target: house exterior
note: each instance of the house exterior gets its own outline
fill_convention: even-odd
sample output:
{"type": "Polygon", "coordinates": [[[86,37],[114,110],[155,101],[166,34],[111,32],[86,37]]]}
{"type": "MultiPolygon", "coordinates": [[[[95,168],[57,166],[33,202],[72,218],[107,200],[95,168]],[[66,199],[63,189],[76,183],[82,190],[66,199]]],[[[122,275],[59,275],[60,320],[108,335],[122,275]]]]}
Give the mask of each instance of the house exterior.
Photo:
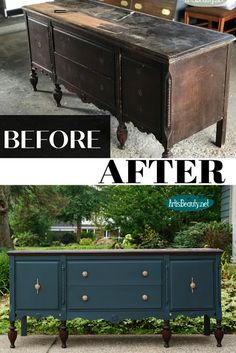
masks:
{"type": "Polygon", "coordinates": [[[221,219],[224,221],[231,223],[233,227],[232,246],[232,262],[236,264],[236,185],[232,186],[227,185],[223,186],[222,186],[221,207],[221,219]]]}

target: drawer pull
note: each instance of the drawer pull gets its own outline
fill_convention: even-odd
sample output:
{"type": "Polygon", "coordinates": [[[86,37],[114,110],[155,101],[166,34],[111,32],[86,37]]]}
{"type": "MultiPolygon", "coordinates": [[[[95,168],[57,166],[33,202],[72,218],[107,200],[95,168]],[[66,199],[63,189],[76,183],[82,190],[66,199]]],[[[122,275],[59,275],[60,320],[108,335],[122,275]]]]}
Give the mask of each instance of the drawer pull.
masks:
{"type": "Polygon", "coordinates": [[[82,298],[83,301],[88,301],[88,296],[87,295],[83,295],[82,298]]]}
{"type": "Polygon", "coordinates": [[[83,271],[82,273],[82,277],[87,278],[88,276],[88,272],[87,271],[83,271]]]}
{"type": "Polygon", "coordinates": [[[121,0],[121,4],[120,2],[121,6],[127,7],[128,5],[128,1],[124,0],[121,0]]]}
{"type": "Polygon", "coordinates": [[[42,48],[42,45],[40,41],[39,40],[37,44],[38,48],[42,48]]]}
{"type": "Polygon", "coordinates": [[[38,277],[36,283],[34,286],[34,287],[36,291],[37,296],[39,293],[39,289],[40,291],[41,286],[39,282],[39,281],[38,277]]]}
{"type": "Polygon", "coordinates": [[[168,9],[162,9],[161,13],[164,15],[168,16],[169,14],[170,16],[170,10],[168,9]]]}
{"type": "Polygon", "coordinates": [[[148,271],[144,270],[142,273],[143,277],[148,277],[149,274],[148,271]]]}
{"type": "Polygon", "coordinates": [[[136,10],[141,10],[143,6],[142,5],[141,3],[135,3],[134,7],[135,7],[136,10]]]}
{"type": "Polygon", "coordinates": [[[143,293],[142,298],[145,302],[146,301],[148,300],[148,295],[144,294],[143,293]]]}
{"type": "Polygon", "coordinates": [[[190,287],[193,294],[195,287],[196,289],[196,283],[194,281],[193,276],[190,284],[190,287]]]}

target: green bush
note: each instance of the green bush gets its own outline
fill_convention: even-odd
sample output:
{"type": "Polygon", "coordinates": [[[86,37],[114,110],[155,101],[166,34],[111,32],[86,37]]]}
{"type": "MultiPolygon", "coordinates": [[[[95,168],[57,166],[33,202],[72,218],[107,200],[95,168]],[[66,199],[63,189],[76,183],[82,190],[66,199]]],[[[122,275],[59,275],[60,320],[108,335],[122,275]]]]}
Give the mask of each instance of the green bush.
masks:
{"type": "Polygon", "coordinates": [[[82,231],[81,233],[81,237],[80,235],[81,239],[88,238],[92,239],[93,240],[95,239],[95,235],[93,231],[89,230],[88,232],[86,231],[82,231]]]}
{"type": "Polygon", "coordinates": [[[82,245],[92,245],[93,241],[92,239],[88,238],[85,238],[81,239],[79,244],[82,245]]]}
{"type": "Polygon", "coordinates": [[[14,245],[21,247],[28,246],[37,246],[40,244],[40,240],[38,235],[33,234],[30,232],[21,232],[23,233],[19,233],[14,236],[14,245]]]}
{"type": "Polygon", "coordinates": [[[172,246],[175,247],[183,247],[188,248],[203,247],[207,247],[220,248],[223,250],[230,251],[230,248],[232,236],[232,227],[228,223],[220,222],[211,222],[207,223],[197,223],[193,225],[185,227],[180,231],[176,233],[172,246]]]}
{"type": "Polygon", "coordinates": [[[139,234],[139,243],[138,247],[141,248],[165,248],[167,245],[167,241],[161,238],[160,234],[147,225],[145,225],[145,228],[143,233],[141,234],[139,234]]]}
{"type": "Polygon", "coordinates": [[[9,290],[9,260],[7,254],[2,252],[1,254],[0,252],[0,294],[3,295],[3,294],[8,292],[9,290]]]}
{"type": "Polygon", "coordinates": [[[69,232],[62,234],[61,239],[60,237],[61,243],[62,243],[66,245],[71,243],[75,243],[76,241],[76,236],[74,232],[69,232]]]}

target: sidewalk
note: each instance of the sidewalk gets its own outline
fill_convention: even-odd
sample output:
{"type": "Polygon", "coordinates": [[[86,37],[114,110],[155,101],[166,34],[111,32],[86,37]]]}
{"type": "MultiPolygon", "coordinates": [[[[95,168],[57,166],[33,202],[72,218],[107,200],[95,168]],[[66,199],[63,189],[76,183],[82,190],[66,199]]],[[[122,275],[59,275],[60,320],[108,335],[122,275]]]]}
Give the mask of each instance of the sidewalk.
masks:
{"type": "Polygon", "coordinates": [[[234,353],[236,348],[236,334],[232,335],[225,335],[222,348],[217,348],[214,335],[208,337],[201,335],[173,335],[168,349],[164,348],[162,339],[160,335],[112,335],[96,336],[92,335],[80,336],[69,336],[67,344],[68,346],[65,350],[61,348],[59,338],[55,336],[32,335],[25,337],[18,336],[16,342],[16,349],[10,349],[7,335],[0,335],[0,353],[71,353],[71,352],[82,353],[166,353],[234,353]]]}

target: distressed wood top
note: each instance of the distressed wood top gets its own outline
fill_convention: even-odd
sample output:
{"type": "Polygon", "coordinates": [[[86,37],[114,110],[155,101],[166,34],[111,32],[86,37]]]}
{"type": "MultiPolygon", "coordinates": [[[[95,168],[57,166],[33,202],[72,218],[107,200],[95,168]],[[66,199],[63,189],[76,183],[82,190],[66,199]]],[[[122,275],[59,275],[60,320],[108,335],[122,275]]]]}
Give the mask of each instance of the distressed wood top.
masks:
{"type": "Polygon", "coordinates": [[[224,45],[235,40],[234,36],[215,31],[188,25],[181,23],[144,14],[106,4],[104,4],[89,0],[77,0],[72,1],[68,0],[60,0],[53,3],[46,3],[27,6],[23,7],[24,11],[40,13],[61,23],[68,24],[92,31],[102,36],[115,41],[128,48],[135,47],[141,51],[160,57],[166,60],[174,60],[184,55],[193,54],[200,50],[205,51],[210,50],[215,47],[224,45]],[[56,9],[68,11],[64,13],[54,13],[56,9]]]}
{"type": "Polygon", "coordinates": [[[10,256],[41,256],[54,255],[61,256],[59,255],[82,256],[86,256],[90,255],[99,256],[124,256],[129,255],[127,256],[134,255],[164,255],[168,254],[175,255],[186,255],[184,256],[193,255],[201,255],[221,254],[223,251],[219,249],[207,248],[168,248],[164,249],[129,249],[123,250],[125,249],[107,250],[41,250],[33,251],[23,250],[9,251],[8,254],[10,256]]]}

